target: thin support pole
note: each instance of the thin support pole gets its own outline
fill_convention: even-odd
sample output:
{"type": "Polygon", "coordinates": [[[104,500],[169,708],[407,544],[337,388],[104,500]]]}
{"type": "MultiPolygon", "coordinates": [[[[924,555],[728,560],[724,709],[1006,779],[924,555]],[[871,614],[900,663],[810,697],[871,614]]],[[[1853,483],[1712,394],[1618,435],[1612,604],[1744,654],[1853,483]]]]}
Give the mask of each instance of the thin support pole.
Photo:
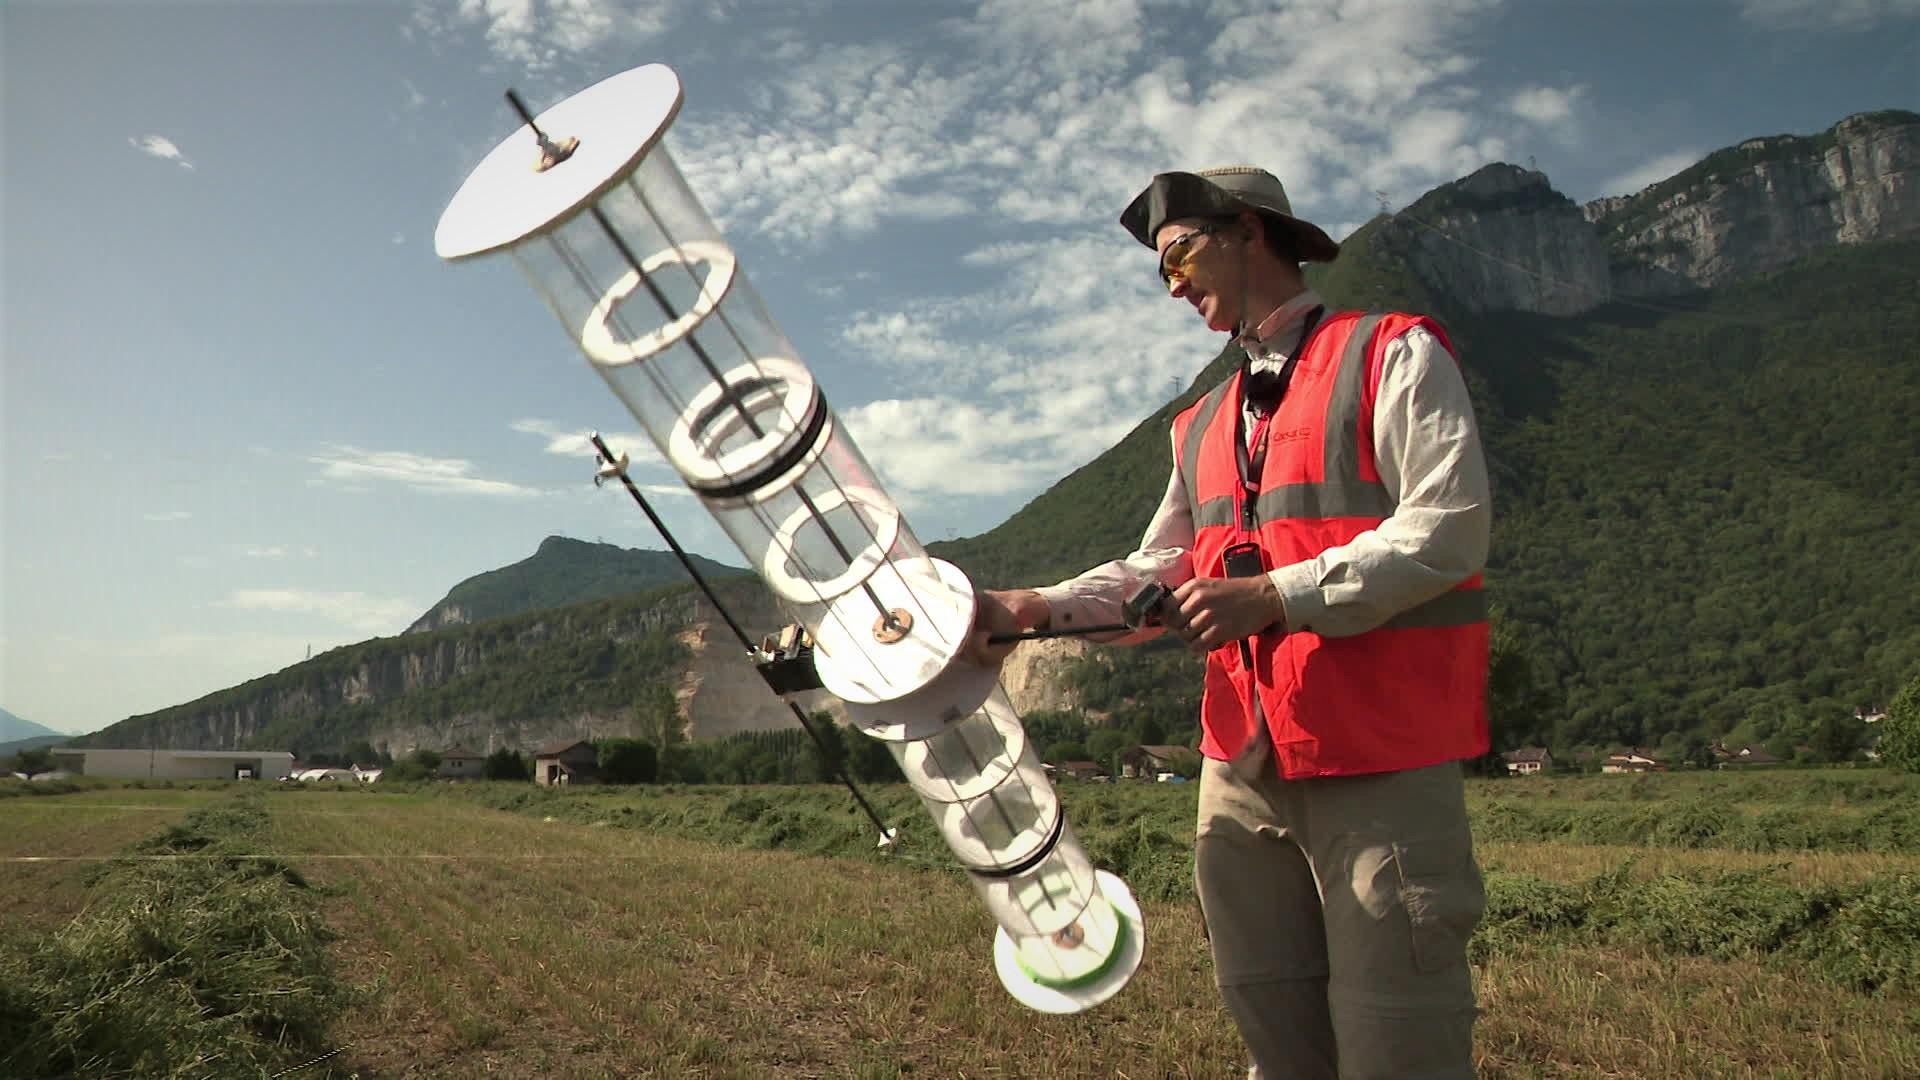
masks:
{"type": "MultiPolygon", "coordinates": [[[[750,655],[756,652],[754,643],[727,611],[712,588],[628,475],[622,470],[618,474],[622,483],[689,575],[732,632],[743,649],[750,655]]],[[[885,845],[896,833],[887,826],[840,763],[840,756],[829,751],[824,738],[797,703],[783,697],[790,710],[817,747],[823,760],[832,766],[837,776],[878,831],[885,845]]],[[[610,464],[617,460],[600,435],[594,432],[589,439],[603,461],[610,464]]]]}

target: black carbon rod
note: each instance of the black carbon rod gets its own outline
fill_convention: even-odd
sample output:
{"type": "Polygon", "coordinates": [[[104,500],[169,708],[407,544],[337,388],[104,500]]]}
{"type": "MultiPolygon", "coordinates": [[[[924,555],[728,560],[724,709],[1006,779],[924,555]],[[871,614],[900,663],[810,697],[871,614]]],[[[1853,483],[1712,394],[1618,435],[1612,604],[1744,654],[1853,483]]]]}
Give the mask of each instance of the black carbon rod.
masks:
{"type": "MultiPolygon", "coordinates": [[[[750,655],[757,653],[753,642],[727,611],[712,588],[625,471],[621,469],[617,474],[628,492],[666,543],[686,571],[733,633],[741,646],[750,655]]],[[[879,832],[883,843],[897,834],[889,829],[846,771],[839,755],[829,752],[824,738],[796,702],[783,698],[793,714],[819,750],[823,759],[831,764],[837,776],[879,832]]],[[[617,460],[597,431],[589,437],[603,463],[611,465],[617,460]]]]}
{"type": "Polygon", "coordinates": [[[988,642],[992,644],[1001,644],[1019,641],[1076,636],[1092,634],[1130,631],[1137,629],[1124,623],[1091,625],[1077,628],[1061,628],[1039,629],[989,635],[988,642]]]}

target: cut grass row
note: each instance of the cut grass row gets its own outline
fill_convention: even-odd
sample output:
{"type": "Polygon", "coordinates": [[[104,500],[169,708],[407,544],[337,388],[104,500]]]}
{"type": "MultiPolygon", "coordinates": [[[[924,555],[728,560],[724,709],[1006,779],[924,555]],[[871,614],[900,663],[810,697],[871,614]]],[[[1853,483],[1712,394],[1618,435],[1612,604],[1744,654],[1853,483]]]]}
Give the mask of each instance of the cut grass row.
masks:
{"type": "MultiPolygon", "coordinates": [[[[1630,859],[1570,881],[1518,868],[1489,870],[1489,906],[1476,940],[1483,953],[1518,940],[1550,940],[1566,944],[1643,945],[1669,953],[1789,965],[1853,990],[1920,994],[1920,879],[1904,861],[1892,861],[1895,870],[1836,881],[1793,881],[1770,865],[1722,869],[1670,859],[1664,873],[1635,872],[1630,859]]],[[[494,793],[526,813],[624,830],[705,829],[706,839],[751,847],[865,853],[848,811],[827,788],[796,791],[787,800],[759,791],[735,789],[721,801],[657,789],[584,791],[539,795],[508,789],[494,793]]],[[[1095,862],[1116,872],[1143,898],[1176,903],[1192,896],[1190,847],[1193,795],[1180,785],[1089,786],[1069,790],[1068,810],[1077,835],[1095,862]]],[[[879,804],[902,819],[903,790],[881,789],[879,804]]],[[[924,838],[910,855],[951,870],[939,850],[928,852],[924,838]]],[[[465,797],[487,799],[485,790],[464,788],[465,797]]],[[[1667,807],[1677,811],[1697,804],[1692,799],[1667,807]]],[[[909,837],[923,839],[930,830],[923,826],[909,837]]],[[[1543,854],[1532,862],[1551,863],[1553,855],[1543,854]]]]}
{"type": "Polygon", "coordinates": [[[88,898],[84,910],[54,931],[13,933],[0,942],[0,1074],[10,1077],[255,1076],[292,1067],[321,1049],[350,994],[332,974],[317,896],[295,869],[267,854],[266,815],[259,800],[224,797],[206,803],[117,858],[86,867],[88,898]]]}
{"type": "MultiPolygon", "coordinates": [[[[885,815],[909,824],[908,858],[873,858],[865,827],[833,789],[716,789],[531,795],[525,786],[440,794],[356,791],[267,794],[271,827],[256,843],[326,888],[325,919],[343,934],[331,949],[344,978],[367,991],[327,1040],[345,1051],[301,1076],[352,1067],[376,1076],[1137,1076],[1235,1076],[1239,1047],[1213,989],[1197,917],[1184,892],[1187,842],[1172,831],[1181,792],[1172,784],[1069,791],[1069,814],[1095,857],[1135,861],[1127,880],[1148,900],[1148,964],[1120,997],[1081,1018],[1040,1017],[1013,1004],[988,970],[992,925],[904,789],[875,792],[885,815]],[[706,841],[673,834],[697,821],[720,830],[706,841]],[[519,801],[521,814],[501,814],[472,800],[519,801]],[[806,852],[843,843],[852,856],[818,858],[806,852]],[[807,831],[816,816],[831,825],[831,840],[807,831]]],[[[1807,878],[1788,871],[1741,882],[1724,871],[1746,869],[1740,852],[1627,849],[1532,843],[1485,846],[1495,900],[1475,955],[1484,1016],[1476,1037],[1483,1076],[1920,1076],[1920,998],[1899,984],[1860,994],[1818,967],[1756,946],[1822,888],[1898,881],[1899,857],[1827,855],[1807,878]],[[1663,936],[1671,926],[1694,926],[1692,941],[1663,936]]],[[[79,818],[37,817],[35,832],[79,818]]],[[[153,810],[123,812],[151,831],[153,810]]]]}

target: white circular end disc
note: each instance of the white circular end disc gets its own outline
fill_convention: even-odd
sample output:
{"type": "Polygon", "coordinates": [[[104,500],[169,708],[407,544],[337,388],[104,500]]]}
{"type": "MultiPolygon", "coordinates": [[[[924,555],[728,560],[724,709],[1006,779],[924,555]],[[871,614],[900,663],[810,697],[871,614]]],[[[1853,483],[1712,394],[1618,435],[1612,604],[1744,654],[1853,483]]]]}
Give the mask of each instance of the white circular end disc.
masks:
{"type": "Polygon", "coordinates": [[[975,602],[972,584],[956,566],[938,559],[900,560],[873,570],[868,578],[847,583],[847,591],[836,597],[814,631],[816,668],[825,689],[850,705],[896,701],[924,688],[954,667],[970,667],[987,673],[987,682],[967,711],[983,702],[998,674],[988,669],[954,663],[966,642],[974,620],[975,602]],[[873,597],[888,609],[901,609],[912,616],[912,627],[899,640],[883,644],[874,637],[873,627],[880,614],[873,597]],[[873,598],[857,585],[870,586],[873,598]]]}
{"type": "Polygon", "coordinates": [[[1004,928],[997,930],[994,945],[994,963],[996,972],[1005,987],[1020,1003],[1038,1011],[1053,1014],[1067,1014],[1081,1012],[1113,997],[1128,983],[1141,964],[1144,955],[1145,927],[1138,904],[1123,881],[1109,872],[1099,870],[1096,874],[1101,896],[1126,920],[1126,932],[1120,943],[1119,953],[1098,977],[1079,985],[1068,987],[1049,987],[1035,981],[1021,966],[1016,944],[1004,928]]]}
{"type": "Polygon", "coordinates": [[[497,250],[556,227],[624,179],[658,142],[675,117],[684,97],[677,75],[663,64],[650,64],[615,75],[560,102],[535,118],[535,124],[551,141],[580,140],[571,156],[543,171],[535,170],[541,151],[535,132],[525,124],[494,148],[461,186],[439,221],[435,236],[435,252],[450,261],[497,250]]]}
{"type": "MultiPolygon", "coordinates": [[[[919,689],[890,700],[862,701],[843,699],[848,722],[870,737],[889,742],[916,742],[931,738],[971,715],[985,703],[998,684],[999,670],[955,659],[931,681],[919,689]]],[[[816,666],[825,671],[816,658],[816,666]]]]}

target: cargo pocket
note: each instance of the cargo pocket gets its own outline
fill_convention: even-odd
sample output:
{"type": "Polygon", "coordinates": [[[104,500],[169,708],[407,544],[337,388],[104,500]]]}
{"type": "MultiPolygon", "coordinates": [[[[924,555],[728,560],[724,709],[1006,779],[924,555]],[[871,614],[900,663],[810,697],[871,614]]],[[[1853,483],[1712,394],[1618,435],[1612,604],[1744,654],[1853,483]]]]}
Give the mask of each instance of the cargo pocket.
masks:
{"type": "Polygon", "coordinates": [[[1484,883],[1472,856],[1470,831],[1463,828],[1454,833],[1394,843],[1394,860],[1399,871],[1399,898],[1410,920],[1414,964],[1419,971],[1432,973],[1465,963],[1468,941],[1485,907],[1484,883]]]}

